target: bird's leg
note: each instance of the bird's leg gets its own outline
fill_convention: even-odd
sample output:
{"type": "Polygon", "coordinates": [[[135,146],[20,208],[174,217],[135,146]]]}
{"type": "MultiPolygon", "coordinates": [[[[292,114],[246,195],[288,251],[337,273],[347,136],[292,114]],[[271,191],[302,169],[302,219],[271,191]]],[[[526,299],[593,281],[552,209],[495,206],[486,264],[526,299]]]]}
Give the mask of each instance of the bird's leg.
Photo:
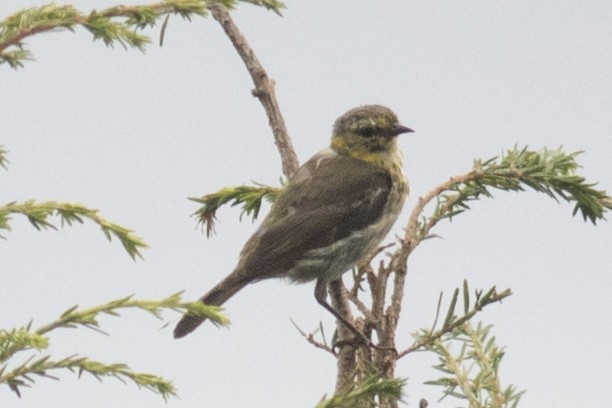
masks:
{"type": "Polygon", "coordinates": [[[356,336],[358,341],[371,347],[378,348],[371,341],[350,322],[336,310],[327,302],[327,282],[322,279],[318,279],[316,283],[314,296],[317,302],[332,314],[347,328],[356,336]]]}

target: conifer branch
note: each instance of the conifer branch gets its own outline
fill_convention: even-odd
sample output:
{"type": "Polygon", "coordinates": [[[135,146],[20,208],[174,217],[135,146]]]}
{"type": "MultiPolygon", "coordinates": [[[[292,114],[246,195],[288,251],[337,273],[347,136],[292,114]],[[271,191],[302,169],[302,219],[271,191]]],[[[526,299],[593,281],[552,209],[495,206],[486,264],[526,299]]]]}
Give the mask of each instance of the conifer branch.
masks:
{"type": "Polygon", "coordinates": [[[21,398],[21,387],[29,387],[35,382],[34,376],[44,377],[57,380],[58,378],[51,374],[50,371],[66,369],[72,372],[76,372],[79,377],[84,372],[91,374],[100,381],[105,377],[113,377],[123,382],[130,381],[138,386],[160,394],[166,400],[171,396],[176,396],[176,390],[172,382],[155,375],[133,371],[127,365],[120,363],[108,364],[90,359],[86,357],[72,356],[59,360],[53,360],[48,354],[37,359],[30,359],[12,370],[4,371],[5,365],[0,372],[0,384],[5,384],[21,398]]]}
{"type": "Polygon", "coordinates": [[[189,302],[185,303],[181,301],[181,291],[161,300],[140,300],[134,299],[130,296],[86,309],[80,309],[76,306],[72,307],[67,310],[55,321],[41,327],[34,332],[37,334],[45,334],[52,330],[59,328],[73,328],[80,326],[91,328],[99,332],[100,330],[98,319],[100,315],[104,315],[119,316],[118,311],[124,309],[138,309],[149,313],[155,317],[161,320],[161,311],[168,309],[203,317],[209,319],[218,325],[224,326],[229,324],[228,318],[224,315],[220,313],[220,307],[216,306],[206,305],[201,302],[189,302]]]}
{"type": "Polygon", "coordinates": [[[606,212],[612,209],[612,199],[605,191],[596,189],[596,184],[586,182],[585,178],[576,174],[579,166],[575,158],[582,152],[566,153],[561,148],[532,151],[525,147],[521,149],[516,146],[503,153],[501,157],[495,157],[485,161],[475,160],[471,171],[460,176],[453,177],[438,186],[420,198],[410,217],[405,239],[412,251],[422,240],[430,237],[430,230],[441,220],[446,218],[450,219],[469,208],[468,202],[485,197],[493,197],[491,189],[506,191],[524,191],[526,187],[545,194],[557,201],[562,200],[574,203],[573,215],[580,213],[585,221],[590,221],[594,224],[603,219],[606,212]],[[432,215],[428,217],[421,216],[425,206],[435,200],[436,204],[432,215]]]}
{"type": "Polygon", "coordinates": [[[242,204],[241,219],[243,215],[252,216],[254,221],[258,216],[263,199],[269,202],[273,202],[282,189],[263,185],[256,186],[248,186],[226,187],[214,193],[208,194],[199,198],[191,198],[189,199],[203,205],[193,214],[206,232],[206,236],[210,237],[214,232],[217,210],[222,206],[230,202],[232,207],[237,205],[242,204]]]}
{"type": "Polygon", "coordinates": [[[276,13],[277,15],[282,16],[281,10],[287,7],[285,5],[282,1],[276,0],[240,0],[242,1],[266,8],[267,9],[276,13]]]}
{"type": "Polygon", "coordinates": [[[425,384],[441,386],[445,388],[443,398],[450,396],[466,401],[470,407],[487,408],[516,408],[525,391],[518,391],[513,384],[502,388],[499,376],[499,368],[505,353],[503,349],[495,345],[495,337],[489,336],[491,326],[484,327],[481,322],[474,328],[467,321],[460,325],[451,333],[447,333],[443,338],[439,338],[425,346],[430,351],[434,352],[438,357],[439,363],[433,367],[445,374],[440,379],[425,382],[425,384]],[[452,350],[458,347],[459,351],[455,355],[452,350]]]}
{"type": "Polygon", "coordinates": [[[357,384],[351,389],[347,391],[337,393],[328,399],[323,399],[317,404],[316,408],[347,408],[367,406],[367,402],[371,402],[374,406],[376,400],[382,400],[401,401],[402,391],[405,384],[405,380],[399,379],[387,379],[382,376],[374,374],[369,376],[357,384]]]}
{"type": "Polygon", "coordinates": [[[432,328],[428,330],[423,330],[416,336],[417,340],[413,345],[398,354],[397,360],[409,354],[422,348],[426,348],[444,336],[451,333],[469,321],[485,307],[491,304],[499,302],[513,294],[509,288],[501,292],[497,292],[496,287],[492,287],[486,292],[477,289],[474,293],[475,298],[472,305],[470,292],[467,280],[464,279],[461,298],[463,309],[463,313],[460,317],[455,314],[460,292],[459,288],[455,289],[452,297],[441,328],[437,330],[435,328],[437,317],[432,328]]]}
{"type": "Polygon", "coordinates": [[[34,200],[29,200],[24,202],[20,203],[14,201],[0,206],[0,230],[10,230],[10,214],[21,214],[27,217],[30,222],[37,230],[46,229],[58,229],[48,219],[53,216],[59,216],[61,221],[62,226],[66,224],[71,227],[75,221],[82,224],[85,218],[99,225],[109,242],[113,236],[119,240],[128,254],[133,260],[137,257],[142,258],[140,250],[149,247],[140,237],[133,234],[133,231],[112,222],[98,215],[98,210],[85,207],[81,205],[54,201],[38,202],[34,200]]]}
{"type": "Polygon", "coordinates": [[[217,325],[226,325],[230,322],[225,315],[221,314],[219,306],[210,306],[197,302],[182,303],[180,292],[161,300],[136,300],[130,296],[86,309],[80,309],[76,306],[67,310],[55,321],[42,326],[32,331],[32,323],[18,329],[0,330],[0,385],[5,384],[20,397],[20,388],[34,383],[34,376],[56,379],[49,371],[67,369],[80,375],[86,371],[101,381],[104,377],[114,377],[124,382],[128,380],[143,388],[159,393],[164,399],[177,394],[172,383],[158,376],[132,371],[126,364],[108,364],[85,357],[73,356],[57,360],[41,353],[49,347],[49,333],[56,329],[67,328],[87,327],[103,333],[100,328],[98,318],[102,315],[118,316],[121,309],[139,309],[161,319],[161,312],[167,309],[209,318],[217,325]],[[37,353],[21,364],[11,364],[11,360],[18,352],[31,351],[37,353]]]}
{"type": "Polygon", "coordinates": [[[7,158],[6,158],[8,151],[4,149],[4,145],[0,145],[0,167],[4,168],[6,170],[9,162],[7,158]]]}
{"type": "MultiPolygon", "coordinates": [[[[32,54],[25,46],[24,39],[40,33],[61,30],[75,31],[76,27],[81,26],[90,32],[95,40],[100,38],[108,47],[118,43],[125,48],[131,47],[144,51],[145,47],[150,41],[149,37],[137,32],[149,27],[154,27],[160,18],[174,14],[188,20],[195,16],[206,16],[208,12],[208,2],[203,0],[166,0],[148,5],[117,6],[98,11],[94,10],[87,14],[70,5],[62,5],[50,4],[19,11],[0,22],[0,64],[6,63],[13,68],[23,67],[23,61],[32,59],[32,54]]],[[[280,13],[284,5],[281,1],[269,0],[242,0],[280,13]]],[[[214,3],[219,3],[231,9],[239,2],[235,0],[215,0],[214,3]]]]}

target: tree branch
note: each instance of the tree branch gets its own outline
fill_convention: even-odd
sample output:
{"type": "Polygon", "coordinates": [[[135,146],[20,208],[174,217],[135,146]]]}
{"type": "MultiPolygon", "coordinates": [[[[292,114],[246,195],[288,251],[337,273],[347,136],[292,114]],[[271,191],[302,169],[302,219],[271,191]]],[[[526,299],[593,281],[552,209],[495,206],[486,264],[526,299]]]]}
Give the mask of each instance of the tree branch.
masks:
{"type": "MultiPolygon", "coordinates": [[[[353,385],[353,379],[356,373],[357,355],[357,347],[350,342],[344,340],[351,339],[353,335],[350,330],[341,323],[337,322],[337,344],[339,344],[338,361],[337,365],[338,369],[337,373],[336,392],[342,392],[350,389],[353,385]]],[[[355,323],[347,298],[345,294],[346,289],[341,279],[330,282],[328,286],[332,307],[337,311],[348,321],[353,324],[355,323]]]]}
{"type": "Polygon", "coordinates": [[[451,333],[456,329],[469,321],[485,307],[491,304],[499,302],[513,294],[510,288],[498,293],[495,287],[493,287],[483,294],[483,291],[476,291],[476,299],[470,310],[469,290],[467,282],[465,280],[463,285],[464,313],[460,318],[455,315],[455,309],[460,290],[456,289],[447,312],[446,317],[441,329],[437,330],[433,326],[431,330],[422,331],[417,337],[417,341],[407,349],[399,353],[397,357],[398,360],[407,355],[424,347],[428,347],[445,335],[451,333]]]}
{"type": "Polygon", "coordinates": [[[148,37],[137,33],[141,29],[154,26],[158,18],[164,15],[177,14],[188,19],[193,15],[204,16],[207,12],[206,3],[196,0],[169,0],[145,6],[118,6],[98,11],[93,11],[88,14],[82,13],[70,5],[60,5],[50,4],[19,11],[0,22],[0,63],[7,62],[11,67],[16,68],[22,66],[22,61],[31,57],[30,52],[24,48],[23,39],[44,32],[65,29],[73,31],[76,26],[82,26],[93,34],[94,39],[102,39],[107,46],[112,46],[116,41],[125,47],[129,46],[144,50],[144,46],[150,41],[148,37]],[[4,51],[10,47],[16,48],[11,51],[4,51]],[[124,18],[124,21],[114,21],[118,18],[124,18]]]}
{"type": "Polygon", "coordinates": [[[225,6],[219,3],[211,2],[208,7],[212,16],[220,24],[246,66],[255,86],[252,94],[258,98],[262,104],[267,116],[272,130],[276,145],[281,157],[283,173],[289,179],[300,166],[277,101],[274,88],[275,84],[270,78],[245,38],[235,24],[225,6]]]}
{"type": "MultiPolygon", "coordinates": [[[[165,25],[170,14],[176,14],[189,21],[193,15],[205,16],[208,11],[207,5],[211,1],[195,0],[166,0],[148,5],[120,5],[98,11],[94,10],[86,14],[81,12],[71,5],[61,5],[49,4],[18,11],[0,22],[0,64],[6,62],[13,68],[23,67],[23,61],[31,58],[31,52],[24,47],[23,40],[39,33],[64,29],[74,31],[75,26],[82,26],[93,34],[94,39],[102,39],[107,46],[111,46],[118,42],[127,49],[127,46],[138,48],[143,51],[146,44],[150,42],[150,38],[137,32],[147,27],[154,27],[160,17],[167,16],[161,31],[161,43],[165,30],[165,25]]],[[[284,8],[284,4],[278,0],[241,0],[249,3],[266,8],[280,14],[280,9],[284,8]]],[[[237,0],[215,0],[225,6],[232,7],[236,5],[237,0]]]]}
{"type": "Polygon", "coordinates": [[[321,349],[330,353],[335,357],[338,357],[333,347],[328,346],[322,331],[322,328],[311,333],[307,333],[300,328],[293,319],[290,319],[291,322],[301,335],[311,344],[317,348],[321,349]],[[317,331],[321,331],[321,335],[323,339],[323,342],[317,341],[314,336],[317,331]]]}
{"type": "Polygon", "coordinates": [[[137,257],[142,258],[140,250],[149,247],[140,237],[133,234],[133,231],[112,222],[98,215],[98,210],[85,207],[81,205],[54,201],[36,202],[33,199],[22,203],[12,202],[0,206],[0,230],[10,230],[10,215],[15,213],[22,214],[27,217],[34,227],[38,229],[46,228],[57,229],[54,225],[48,221],[48,218],[55,215],[60,217],[62,224],[72,225],[72,223],[77,222],[82,224],[84,218],[88,219],[100,226],[104,234],[109,241],[115,236],[122,244],[124,248],[133,260],[137,257]]]}
{"type": "Polygon", "coordinates": [[[176,310],[210,318],[218,324],[223,325],[229,324],[227,317],[220,313],[218,306],[210,306],[197,302],[186,303],[181,301],[180,292],[161,300],[139,300],[128,297],[85,309],[80,309],[76,306],[67,310],[56,320],[32,331],[31,322],[23,328],[8,330],[0,330],[0,385],[5,384],[20,397],[20,387],[30,386],[34,381],[34,376],[57,379],[48,372],[67,369],[79,374],[86,371],[101,381],[105,377],[114,377],[122,381],[129,380],[141,387],[157,392],[165,399],[176,394],[172,383],[158,376],[133,371],[124,364],[109,364],[92,360],[86,357],[71,356],[60,360],[54,360],[48,355],[40,355],[49,345],[48,333],[60,328],[88,327],[102,333],[98,320],[101,315],[119,316],[119,310],[131,308],[142,310],[160,319],[161,312],[168,309],[176,310]],[[23,363],[13,368],[10,367],[11,360],[18,352],[34,350],[40,356],[34,355],[23,363]]]}

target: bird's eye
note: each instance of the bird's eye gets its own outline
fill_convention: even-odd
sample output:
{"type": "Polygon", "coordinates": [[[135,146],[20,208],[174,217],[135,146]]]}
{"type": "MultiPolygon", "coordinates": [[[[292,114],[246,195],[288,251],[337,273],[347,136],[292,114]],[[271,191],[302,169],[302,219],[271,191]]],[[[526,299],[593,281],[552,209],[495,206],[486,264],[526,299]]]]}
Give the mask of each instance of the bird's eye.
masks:
{"type": "Polygon", "coordinates": [[[358,135],[359,134],[364,137],[369,137],[373,136],[376,132],[376,129],[373,127],[364,127],[358,131],[358,135]]]}

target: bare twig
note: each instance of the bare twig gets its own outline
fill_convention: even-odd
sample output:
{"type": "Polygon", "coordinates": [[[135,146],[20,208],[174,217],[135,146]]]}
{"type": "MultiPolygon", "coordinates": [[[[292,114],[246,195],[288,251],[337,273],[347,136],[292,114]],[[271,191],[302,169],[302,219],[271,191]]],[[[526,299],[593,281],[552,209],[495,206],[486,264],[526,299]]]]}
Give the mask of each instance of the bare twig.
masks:
{"type": "Polygon", "coordinates": [[[471,171],[459,176],[452,177],[447,181],[437,186],[425,195],[420,197],[410,216],[405,235],[402,247],[406,246],[408,251],[407,256],[422,240],[439,220],[439,218],[431,217],[424,223],[419,232],[419,219],[426,205],[443,192],[452,188],[453,186],[473,180],[479,177],[479,172],[471,171]]]}
{"type": "Polygon", "coordinates": [[[245,38],[235,24],[225,6],[215,2],[210,2],[209,7],[212,16],[220,24],[246,66],[255,86],[252,92],[260,101],[265,109],[274,138],[281,157],[283,172],[287,177],[293,175],[299,166],[299,163],[286,127],[284,120],[277,102],[274,87],[274,81],[270,78],[245,38]]]}
{"type": "Polygon", "coordinates": [[[316,347],[328,352],[337,357],[337,354],[332,347],[328,346],[325,342],[321,343],[314,338],[314,333],[317,331],[310,333],[306,333],[297,325],[293,319],[290,319],[291,322],[298,331],[308,342],[316,347]]]}
{"type": "Polygon", "coordinates": [[[362,288],[361,284],[362,284],[364,274],[367,278],[372,272],[373,274],[372,269],[370,264],[371,260],[369,259],[363,261],[361,265],[357,265],[356,269],[353,274],[353,285],[349,291],[352,297],[358,297],[359,292],[362,288]]]}
{"type": "Polygon", "coordinates": [[[358,297],[358,295],[356,292],[354,293],[343,286],[342,287],[345,297],[349,299],[357,308],[364,316],[365,320],[372,320],[372,314],[370,310],[358,297]]]}

